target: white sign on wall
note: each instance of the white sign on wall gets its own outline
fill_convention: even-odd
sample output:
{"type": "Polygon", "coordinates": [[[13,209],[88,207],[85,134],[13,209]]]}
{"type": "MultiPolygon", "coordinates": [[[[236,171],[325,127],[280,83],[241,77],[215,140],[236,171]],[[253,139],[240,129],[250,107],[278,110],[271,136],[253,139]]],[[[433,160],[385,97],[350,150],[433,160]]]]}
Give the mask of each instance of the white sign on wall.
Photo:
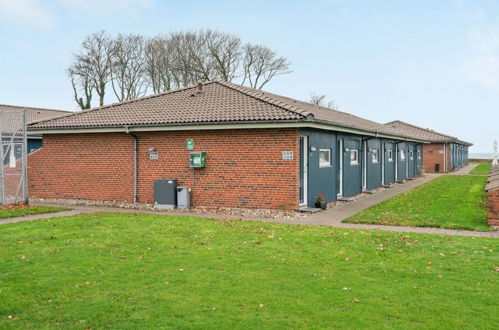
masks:
{"type": "Polygon", "coordinates": [[[292,160],[294,159],[294,155],[293,151],[282,151],[282,160],[292,160]]]}

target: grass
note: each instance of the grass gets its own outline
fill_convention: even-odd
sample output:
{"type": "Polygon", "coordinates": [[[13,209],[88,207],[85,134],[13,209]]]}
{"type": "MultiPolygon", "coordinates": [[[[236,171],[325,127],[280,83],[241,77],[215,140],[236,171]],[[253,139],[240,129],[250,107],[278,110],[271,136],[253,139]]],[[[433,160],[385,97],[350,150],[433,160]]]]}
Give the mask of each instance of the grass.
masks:
{"type": "Polygon", "coordinates": [[[381,203],[368,208],[344,220],[343,222],[425,227],[434,227],[454,229],[462,229],[482,231],[489,231],[490,229],[487,224],[486,195],[484,188],[487,178],[482,176],[456,175],[446,175],[429,182],[403,194],[394,197],[381,203]]]}
{"type": "Polygon", "coordinates": [[[102,213],[19,223],[0,226],[0,328],[56,328],[204,328],[223,329],[290,328],[464,328],[497,329],[499,324],[497,282],[499,260],[497,256],[498,240],[488,238],[452,237],[276,224],[227,221],[139,214],[108,214],[102,213]]]}
{"type": "Polygon", "coordinates": [[[58,207],[40,206],[14,205],[8,205],[6,206],[0,206],[0,219],[4,219],[8,218],[19,217],[30,215],[42,214],[70,210],[67,208],[58,207]]]}
{"type": "Polygon", "coordinates": [[[471,170],[469,174],[476,175],[488,175],[492,164],[490,163],[480,163],[472,170],[471,170]]]}

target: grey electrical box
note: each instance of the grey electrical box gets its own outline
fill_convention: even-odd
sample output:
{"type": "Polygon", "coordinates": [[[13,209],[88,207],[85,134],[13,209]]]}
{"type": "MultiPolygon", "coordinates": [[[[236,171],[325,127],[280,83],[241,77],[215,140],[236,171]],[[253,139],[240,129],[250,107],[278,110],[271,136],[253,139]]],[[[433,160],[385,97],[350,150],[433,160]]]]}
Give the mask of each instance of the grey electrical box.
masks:
{"type": "Polygon", "coordinates": [[[158,179],[154,181],[154,193],[155,207],[159,209],[174,209],[177,205],[177,180],[172,180],[158,179]]]}
{"type": "Polygon", "coordinates": [[[187,187],[177,187],[177,194],[178,208],[181,209],[189,209],[190,207],[190,201],[189,188],[187,187]]]}

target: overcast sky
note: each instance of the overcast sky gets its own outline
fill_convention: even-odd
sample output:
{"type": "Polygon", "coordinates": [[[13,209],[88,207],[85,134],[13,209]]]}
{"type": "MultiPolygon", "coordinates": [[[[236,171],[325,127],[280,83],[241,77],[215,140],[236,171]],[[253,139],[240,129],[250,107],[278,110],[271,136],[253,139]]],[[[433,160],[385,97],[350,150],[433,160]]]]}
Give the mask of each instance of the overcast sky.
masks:
{"type": "Polygon", "coordinates": [[[150,36],[174,31],[207,28],[238,34],[245,42],[260,43],[270,47],[289,59],[294,73],[279,77],[266,86],[265,90],[307,101],[311,92],[325,94],[339,105],[341,110],[379,122],[398,119],[440,131],[474,143],[471,152],[491,152],[493,139],[499,139],[499,1],[434,0],[352,1],[341,0],[299,1],[251,0],[247,1],[77,0],[0,0],[0,104],[23,105],[73,110],[77,109],[65,70],[84,37],[103,28],[110,33],[138,33],[150,36]]]}

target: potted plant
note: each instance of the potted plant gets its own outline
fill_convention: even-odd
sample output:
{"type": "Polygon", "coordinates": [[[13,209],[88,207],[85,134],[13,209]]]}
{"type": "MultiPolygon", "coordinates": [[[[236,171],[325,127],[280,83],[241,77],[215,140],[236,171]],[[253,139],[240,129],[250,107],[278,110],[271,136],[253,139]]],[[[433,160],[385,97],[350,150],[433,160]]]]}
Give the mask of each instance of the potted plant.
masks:
{"type": "Polygon", "coordinates": [[[325,200],[325,196],[323,194],[319,194],[316,196],[315,203],[315,207],[318,208],[322,208],[320,209],[325,210],[327,208],[327,204],[325,200]]]}

